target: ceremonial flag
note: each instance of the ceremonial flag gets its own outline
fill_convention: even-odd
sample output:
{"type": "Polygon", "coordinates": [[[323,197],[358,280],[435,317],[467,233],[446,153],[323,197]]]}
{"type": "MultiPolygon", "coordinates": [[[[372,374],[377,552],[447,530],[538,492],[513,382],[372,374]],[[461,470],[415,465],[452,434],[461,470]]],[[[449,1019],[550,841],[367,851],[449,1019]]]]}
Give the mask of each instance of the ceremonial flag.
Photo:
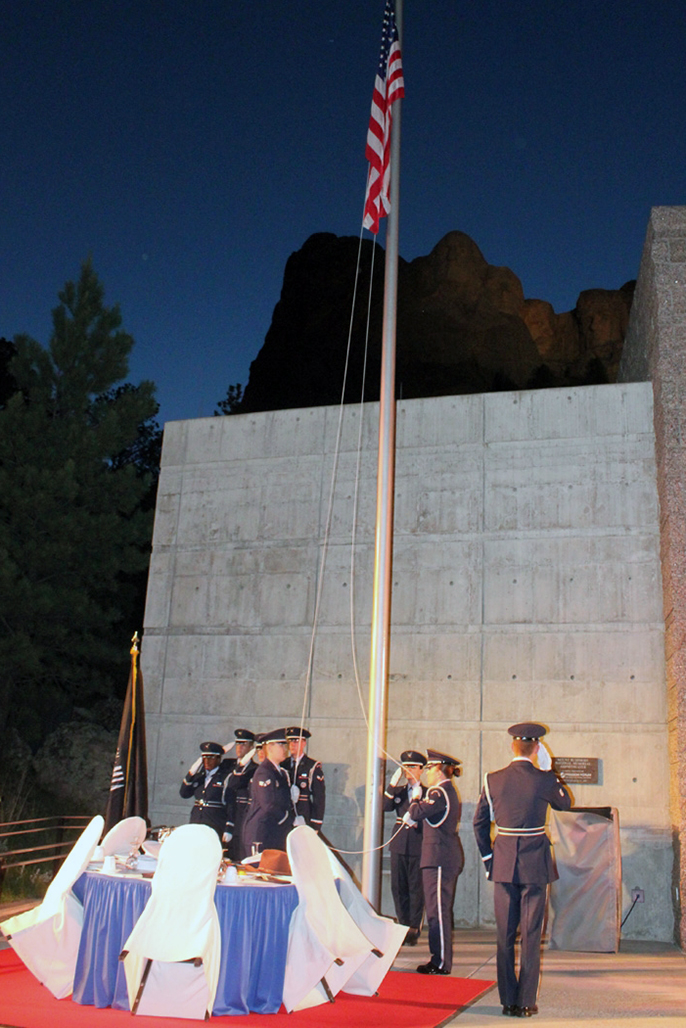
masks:
{"type": "Polygon", "coordinates": [[[404,96],[404,85],[401,50],[395,16],[395,0],[386,0],[383,23],[381,48],[378,71],[375,80],[366,148],[366,156],[370,164],[366,191],[363,226],[374,234],[378,233],[380,219],[390,212],[389,188],[390,184],[390,145],[393,103],[404,96]]]}
{"type": "Polygon", "coordinates": [[[147,819],[148,809],[147,776],[147,762],[143,684],[142,673],[137,665],[138,651],[138,634],[134,633],[131,655],[131,666],[105,816],[105,833],[123,818],[137,815],[147,819]]]}

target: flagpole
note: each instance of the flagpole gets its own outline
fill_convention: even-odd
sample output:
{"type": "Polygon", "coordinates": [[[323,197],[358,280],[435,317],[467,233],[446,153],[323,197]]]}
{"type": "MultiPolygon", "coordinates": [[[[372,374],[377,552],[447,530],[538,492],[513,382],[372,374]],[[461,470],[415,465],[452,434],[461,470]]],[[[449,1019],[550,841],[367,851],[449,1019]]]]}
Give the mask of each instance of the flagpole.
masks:
{"type": "MultiPolygon", "coordinates": [[[[363,846],[362,891],[373,908],[380,908],[380,876],[385,762],[386,722],[387,718],[392,578],[396,411],[395,390],[398,245],[399,237],[398,220],[400,171],[401,100],[394,102],[391,133],[390,188],[391,208],[387,216],[379,425],[379,444],[377,474],[377,501],[370,666],[369,717],[363,846]]],[[[396,0],[395,15],[400,43],[402,50],[402,0],[396,0]]]]}

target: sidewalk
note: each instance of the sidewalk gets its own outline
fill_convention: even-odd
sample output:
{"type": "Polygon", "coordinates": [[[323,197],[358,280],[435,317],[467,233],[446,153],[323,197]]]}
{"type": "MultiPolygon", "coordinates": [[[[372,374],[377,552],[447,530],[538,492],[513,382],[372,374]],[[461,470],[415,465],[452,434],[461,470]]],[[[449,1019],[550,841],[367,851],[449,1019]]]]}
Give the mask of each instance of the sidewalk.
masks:
{"type": "MultiPolygon", "coordinates": [[[[542,982],[538,1002],[540,1014],[525,1021],[534,1028],[556,1028],[591,1024],[594,1028],[617,1027],[619,1021],[625,1021],[630,1028],[686,1027],[686,955],[673,945],[665,943],[624,941],[618,954],[584,953],[544,950],[542,961],[542,982]]],[[[495,980],[495,932],[491,930],[463,930],[455,932],[453,974],[458,977],[470,977],[495,980]]],[[[503,1018],[496,987],[450,1021],[451,1028],[491,1028],[522,1023],[523,1019],[503,1018]]],[[[402,947],[394,965],[395,970],[416,972],[416,965],[429,961],[426,931],[416,947],[402,947]]],[[[0,905],[0,921],[38,902],[25,901],[0,905]]],[[[417,989],[419,994],[424,978],[417,974],[417,989]]],[[[5,939],[0,937],[0,948],[8,947],[5,939]]]]}
{"type": "MultiPolygon", "coordinates": [[[[665,943],[624,941],[618,954],[582,953],[544,949],[542,960],[542,982],[538,1000],[539,1014],[531,1019],[503,1018],[496,987],[451,1021],[450,1028],[488,1028],[525,1023],[535,1028],[547,1028],[590,1024],[596,1028],[624,1021],[632,1028],[654,1028],[673,1025],[686,1028],[686,955],[673,945],[665,943]]],[[[488,930],[455,931],[453,975],[496,980],[495,957],[495,932],[488,930]]],[[[403,947],[393,967],[397,970],[413,970],[429,959],[425,931],[420,942],[415,948],[403,947]]],[[[418,989],[422,979],[417,975],[418,989]]]]}

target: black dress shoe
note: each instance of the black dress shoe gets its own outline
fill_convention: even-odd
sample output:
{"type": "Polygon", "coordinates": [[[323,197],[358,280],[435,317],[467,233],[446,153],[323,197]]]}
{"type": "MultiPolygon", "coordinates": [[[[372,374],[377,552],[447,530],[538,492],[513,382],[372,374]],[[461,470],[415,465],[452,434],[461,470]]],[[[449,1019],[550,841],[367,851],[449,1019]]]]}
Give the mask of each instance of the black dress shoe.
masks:
{"type": "Polygon", "coordinates": [[[448,975],[451,973],[444,969],[439,968],[431,962],[417,966],[417,972],[422,974],[433,975],[448,975]]]}
{"type": "Polygon", "coordinates": [[[535,1004],[534,1006],[526,1006],[518,1008],[518,1017],[530,1017],[536,1015],[538,1012],[538,1008],[535,1004]]]}
{"type": "Polygon", "coordinates": [[[515,1004],[509,1005],[503,1005],[502,1010],[502,1015],[507,1016],[514,1017],[519,1016],[519,1012],[520,1008],[515,1004]]]}

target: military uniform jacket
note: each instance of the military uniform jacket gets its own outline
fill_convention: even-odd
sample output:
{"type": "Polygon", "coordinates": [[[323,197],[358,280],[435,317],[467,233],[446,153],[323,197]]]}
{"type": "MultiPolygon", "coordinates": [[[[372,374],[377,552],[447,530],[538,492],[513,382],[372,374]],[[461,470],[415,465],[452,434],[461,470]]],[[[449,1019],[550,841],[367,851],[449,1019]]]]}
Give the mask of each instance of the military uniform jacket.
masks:
{"type": "Polygon", "coordinates": [[[190,822],[208,825],[216,830],[220,837],[227,831],[233,832],[233,798],[227,789],[227,781],[232,769],[229,761],[223,761],[207,780],[204,766],[192,775],[186,775],[180,788],[181,798],[195,797],[195,801],[190,816],[190,822]]]}
{"type": "MultiPolygon", "coordinates": [[[[389,844],[389,852],[420,858],[422,846],[422,824],[420,820],[414,827],[404,824],[402,818],[410,806],[410,794],[412,786],[407,783],[395,785],[388,785],[385,791],[383,801],[383,808],[384,812],[396,811],[396,821],[393,829],[394,833],[389,844]]],[[[426,791],[422,785],[422,798],[426,796],[426,791]]]]}
{"type": "Polygon", "coordinates": [[[262,851],[269,849],[286,850],[286,837],[293,824],[293,812],[290,793],[290,780],[287,773],[267,758],[256,768],[250,784],[250,800],[243,830],[243,841],[246,851],[250,855],[253,843],[260,843],[262,851]]]}
{"type": "Polygon", "coordinates": [[[249,789],[250,783],[258,766],[252,759],[245,766],[241,766],[234,757],[233,767],[227,781],[227,790],[234,795],[236,804],[239,805],[245,809],[249,802],[249,789]]]}
{"type": "Polygon", "coordinates": [[[463,851],[457,835],[457,828],[461,814],[461,803],[451,781],[445,778],[439,785],[429,787],[423,799],[410,803],[409,814],[414,821],[423,821],[422,845],[420,861],[420,867],[443,867],[448,873],[457,875],[461,872],[464,862],[463,851]]]}
{"type": "Polygon", "coordinates": [[[295,757],[290,757],[281,765],[288,773],[291,783],[298,786],[300,794],[296,806],[296,812],[305,819],[306,823],[317,831],[321,830],[325,809],[325,784],[323,771],[321,763],[313,759],[304,753],[296,765],[295,757]]]}
{"type": "Polygon", "coordinates": [[[489,879],[498,882],[544,885],[558,878],[552,855],[550,842],[545,829],[548,805],[558,810],[570,810],[571,798],[564,785],[552,771],[540,771],[528,759],[516,759],[503,769],[487,774],[474,817],[474,829],[478,848],[485,863],[489,879]],[[491,821],[496,823],[498,833],[492,846],[491,839],[491,821]]]}

